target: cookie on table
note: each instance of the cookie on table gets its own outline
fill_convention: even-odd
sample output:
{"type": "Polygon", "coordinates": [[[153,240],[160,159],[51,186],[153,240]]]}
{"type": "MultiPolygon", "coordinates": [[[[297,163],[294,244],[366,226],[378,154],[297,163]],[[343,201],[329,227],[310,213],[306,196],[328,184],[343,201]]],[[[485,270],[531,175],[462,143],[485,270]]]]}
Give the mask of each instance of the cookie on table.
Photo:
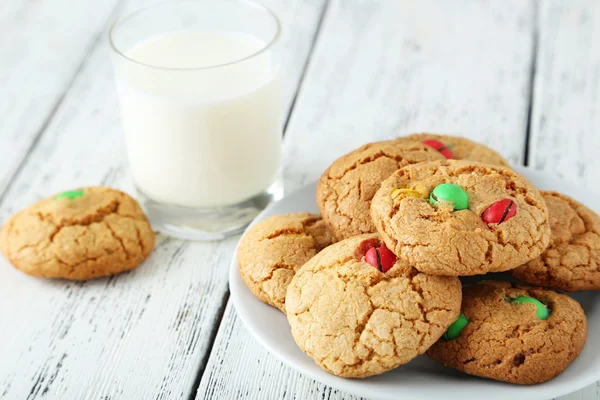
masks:
{"type": "Polygon", "coordinates": [[[398,138],[399,141],[416,141],[424,143],[439,151],[447,159],[467,160],[505,167],[510,167],[509,163],[497,152],[488,147],[465,138],[456,136],[427,133],[416,133],[404,137],[398,138]]]}
{"type": "Polygon", "coordinates": [[[551,234],[549,247],[537,258],[515,269],[510,271],[513,276],[527,283],[568,291],[600,290],[600,217],[594,212],[582,204],[567,196],[556,192],[548,191],[541,191],[549,211],[551,234]]]}
{"type": "Polygon", "coordinates": [[[562,373],[583,349],[587,335],[587,326],[585,314],[578,302],[566,295],[549,290],[524,286],[511,285],[507,282],[485,282],[463,288],[462,312],[459,318],[426,354],[433,359],[449,367],[477,376],[518,384],[534,384],[547,381],[562,373]]]}
{"type": "Polygon", "coordinates": [[[238,249],[238,267],[242,278],[250,290],[260,300],[285,312],[285,297],[287,287],[297,270],[320,251],[332,243],[332,237],[320,216],[304,212],[273,216],[256,224],[242,237],[238,249]]]}
{"type": "Polygon", "coordinates": [[[458,317],[461,303],[461,286],[458,278],[426,275],[417,271],[402,260],[398,260],[375,234],[366,234],[347,239],[330,246],[306,263],[296,274],[287,289],[286,312],[293,336],[299,347],[321,367],[331,373],[342,377],[361,378],[383,373],[409,361],[427,350],[458,317]]]}
{"type": "Polygon", "coordinates": [[[155,243],[155,235],[144,213],[136,201],[128,195],[120,191],[106,187],[87,187],[66,192],[41,200],[16,214],[4,224],[0,238],[0,248],[8,260],[17,268],[30,275],[47,278],[63,278],[73,280],[84,280],[116,274],[136,268],[153,250],[155,243]]]}
{"type": "Polygon", "coordinates": [[[337,240],[365,233],[372,233],[376,231],[369,213],[370,202],[382,181],[391,175],[396,170],[406,165],[427,161],[445,159],[442,155],[434,149],[421,143],[415,142],[382,141],[365,145],[337,159],[322,175],[317,185],[317,203],[324,219],[337,240]]]}
{"type": "Polygon", "coordinates": [[[437,275],[465,276],[508,270],[519,266],[539,256],[548,246],[550,235],[548,211],[540,192],[524,178],[508,169],[464,160],[445,160],[406,166],[384,181],[372,200],[371,211],[374,223],[389,248],[398,256],[405,259],[421,272],[437,275]]]}

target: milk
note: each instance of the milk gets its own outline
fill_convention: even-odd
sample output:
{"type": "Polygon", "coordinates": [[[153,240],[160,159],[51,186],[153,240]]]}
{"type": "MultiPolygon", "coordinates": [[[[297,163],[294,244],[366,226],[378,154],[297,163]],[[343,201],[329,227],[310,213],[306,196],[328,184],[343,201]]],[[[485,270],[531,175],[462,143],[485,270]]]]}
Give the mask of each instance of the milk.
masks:
{"type": "Polygon", "coordinates": [[[139,190],[149,198],[161,203],[198,208],[223,206],[238,203],[262,192],[277,179],[281,165],[281,137],[282,123],[278,72],[268,49],[255,56],[266,44],[249,34],[229,32],[178,31],[150,37],[127,50],[127,57],[139,63],[123,63],[115,68],[122,120],[133,177],[139,190]]]}

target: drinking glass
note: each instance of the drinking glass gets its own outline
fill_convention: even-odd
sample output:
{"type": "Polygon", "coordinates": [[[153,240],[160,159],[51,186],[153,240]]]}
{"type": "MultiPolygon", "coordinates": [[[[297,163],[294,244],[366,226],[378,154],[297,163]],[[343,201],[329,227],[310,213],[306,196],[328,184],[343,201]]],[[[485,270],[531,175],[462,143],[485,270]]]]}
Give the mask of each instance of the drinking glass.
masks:
{"type": "Polygon", "coordinates": [[[218,239],[240,232],[267,204],[282,197],[281,156],[282,123],[278,49],[280,24],[275,14],[263,6],[248,0],[185,0],[159,3],[135,11],[115,23],[109,33],[112,57],[129,163],[139,199],[155,229],[180,238],[206,240],[218,239]]]}

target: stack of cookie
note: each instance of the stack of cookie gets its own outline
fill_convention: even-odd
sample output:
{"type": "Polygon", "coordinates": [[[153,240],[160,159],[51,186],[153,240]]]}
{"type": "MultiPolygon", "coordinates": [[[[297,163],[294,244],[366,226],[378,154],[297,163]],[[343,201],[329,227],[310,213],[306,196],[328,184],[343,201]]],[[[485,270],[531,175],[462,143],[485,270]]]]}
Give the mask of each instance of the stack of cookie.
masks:
{"type": "Polygon", "coordinates": [[[242,279],[258,298],[286,313],[294,339],[301,349],[325,370],[342,377],[360,378],[384,373],[424,353],[444,365],[475,375],[518,384],[536,384],[559,375],[580,353],[587,337],[586,318],[580,305],[569,296],[552,291],[600,290],[600,216],[564,194],[539,191],[526,179],[510,169],[504,159],[493,150],[463,138],[429,134],[416,134],[392,140],[368,144],[336,160],[323,174],[317,186],[317,202],[322,216],[303,213],[275,216],[258,223],[243,236],[238,249],[238,263],[242,279]],[[459,277],[506,271],[498,282],[482,279],[480,283],[462,286],[459,277]],[[534,286],[510,283],[510,275],[534,286]]]}

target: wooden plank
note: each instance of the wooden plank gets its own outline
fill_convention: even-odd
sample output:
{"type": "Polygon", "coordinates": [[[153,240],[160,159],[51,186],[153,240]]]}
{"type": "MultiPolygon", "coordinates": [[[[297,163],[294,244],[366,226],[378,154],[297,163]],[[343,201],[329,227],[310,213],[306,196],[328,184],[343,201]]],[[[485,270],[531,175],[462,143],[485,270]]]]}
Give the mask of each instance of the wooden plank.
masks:
{"type": "Polygon", "coordinates": [[[557,0],[540,2],[539,36],[537,70],[534,88],[534,100],[532,114],[529,164],[535,168],[546,171],[575,183],[582,184],[596,190],[597,174],[600,169],[600,136],[597,132],[600,128],[600,51],[598,39],[600,31],[600,4],[594,1],[582,0],[576,2],[577,7],[573,7],[573,3],[565,3],[557,0]]]}
{"type": "MultiPolygon", "coordinates": [[[[574,2],[563,2],[559,0],[541,1],[538,22],[539,30],[537,52],[537,60],[531,121],[529,165],[577,184],[583,185],[599,193],[597,176],[600,169],[600,136],[598,132],[600,128],[600,48],[597,43],[600,30],[600,4],[592,0],[581,0],[574,2]]],[[[563,400],[585,400],[600,399],[600,382],[578,392],[559,398],[563,400]]]]}
{"type": "MultiPolygon", "coordinates": [[[[10,267],[4,259],[0,259],[0,326],[2,362],[0,366],[0,399],[116,399],[149,398],[162,399],[187,398],[196,386],[197,375],[202,371],[227,299],[227,267],[237,238],[211,243],[184,242],[160,236],[155,252],[144,265],[135,271],[112,278],[80,283],[41,280],[26,276],[10,267]]],[[[111,68],[104,41],[98,43],[0,205],[0,221],[23,206],[51,193],[80,185],[104,184],[128,190],[132,188],[128,174],[111,68]]],[[[322,0],[290,1],[274,2],[287,29],[282,38],[285,107],[290,107],[324,4],[322,0]]],[[[133,0],[128,5],[139,4],[144,0],[133,0]]]]}
{"type": "Polygon", "coordinates": [[[297,110],[292,115],[285,145],[286,177],[295,184],[303,184],[317,178],[334,159],[366,142],[424,130],[460,134],[486,143],[499,151],[513,163],[520,164],[523,158],[529,99],[529,85],[532,60],[534,7],[531,1],[496,2],[492,1],[475,2],[467,0],[449,4],[442,0],[413,1],[407,0],[378,2],[356,1],[348,2],[334,1],[326,19],[325,29],[316,47],[317,54],[306,73],[309,79],[299,93],[297,110]]]}
{"type": "Polygon", "coordinates": [[[358,400],[359,398],[319,383],[296,372],[278,360],[253,339],[235,314],[233,303],[229,302],[213,348],[210,359],[198,390],[197,399],[333,399],[358,400]]]}
{"type": "Polygon", "coordinates": [[[3,0],[0,10],[0,91],[2,95],[0,99],[0,195],[47,123],[82,64],[84,59],[101,38],[100,33],[120,0],[85,2],[74,2],[70,0],[43,0],[37,1],[3,0]]]}
{"type": "MultiPolygon", "coordinates": [[[[330,4],[286,133],[285,145],[286,177],[289,188],[298,186],[318,178],[327,165],[342,154],[367,142],[419,130],[461,133],[498,149],[515,164],[523,160],[528,111],[530,71],[532,65],[535,9],[532,1],[491,2],[460,1],[456,2],[395,0],[375,2],[333,0],[330,4]]],[[[265,351],[245,330],[230,303],[225,314],[197,394],[197,399],[214,398],[256,399],[261,398],[294,399],[322,398],[333,399],[355,399],[348,394],[335,391],[308,378],[287,367],[265,351]]]]}

